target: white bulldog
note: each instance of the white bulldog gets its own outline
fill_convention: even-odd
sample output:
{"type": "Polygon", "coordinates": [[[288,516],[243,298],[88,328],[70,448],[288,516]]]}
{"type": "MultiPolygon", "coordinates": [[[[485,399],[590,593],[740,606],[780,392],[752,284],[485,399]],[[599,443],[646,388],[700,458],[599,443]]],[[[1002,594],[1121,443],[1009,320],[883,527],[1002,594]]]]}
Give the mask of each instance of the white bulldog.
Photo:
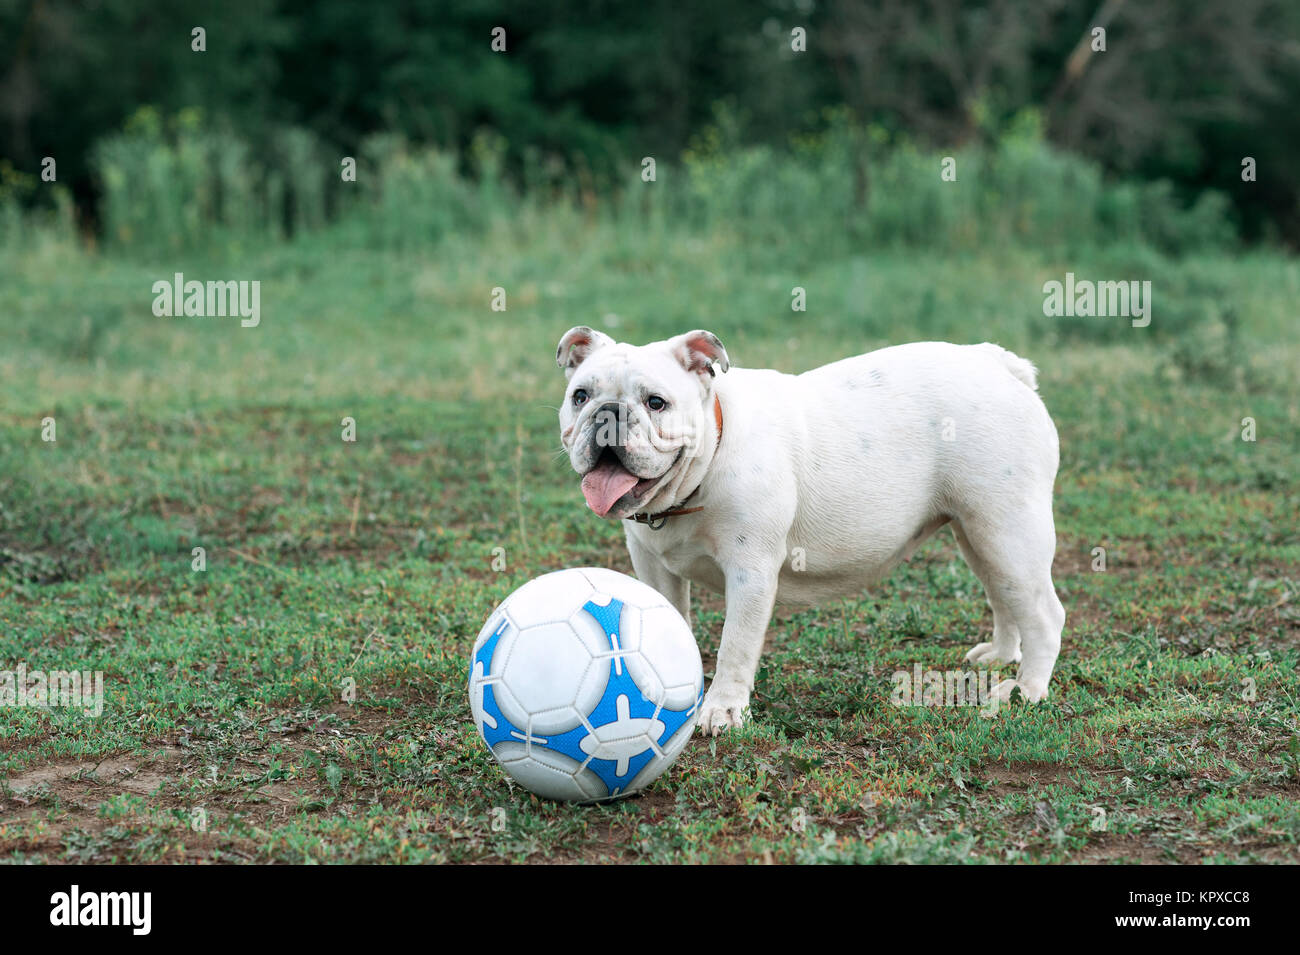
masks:
{"type": "Polygon", "coordinates": [[[706,734],[742,725],[774,601],[808,604],[855,593],[908,557],[940,526],[951,524],[963,556],[984,587],[993,613],[993,640],[977,644],[965,657],[973,663],[1020,662],[1017,678],[997,685],[996,695],[1004,701],[1016,685],[1031,702],[1046,697],[1066,616],[1050,578],[1055,546],[1052,497],[1059,453],[1056,429],[1036,390],[1035,366],[998,346],[924,342],[885,348],[796,375],[733,367],[718,337],[701,329],[638,348],[581,325],[565,333],[556,356],[569,381],[560,416],[562,440],[590,508],[602,517],[623,519],[635,574],[665,595],[689,622],[689,581],[725,594],[726,614],[714,678],[697,720],[706,734]]]}

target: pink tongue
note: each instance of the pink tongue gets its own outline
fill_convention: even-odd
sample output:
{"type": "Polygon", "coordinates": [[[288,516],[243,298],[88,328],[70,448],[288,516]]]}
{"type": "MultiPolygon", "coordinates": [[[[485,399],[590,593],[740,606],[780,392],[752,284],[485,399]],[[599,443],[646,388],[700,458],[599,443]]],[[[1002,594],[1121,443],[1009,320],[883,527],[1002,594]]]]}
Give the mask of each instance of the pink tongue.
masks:
{"type": "Polygon", "coordinates": [[[619,499],[638,483],[638,477],[628,471],[615,460],[605,459],[583,477],[581,487],[589,507],[603,518],[619,499]]]}

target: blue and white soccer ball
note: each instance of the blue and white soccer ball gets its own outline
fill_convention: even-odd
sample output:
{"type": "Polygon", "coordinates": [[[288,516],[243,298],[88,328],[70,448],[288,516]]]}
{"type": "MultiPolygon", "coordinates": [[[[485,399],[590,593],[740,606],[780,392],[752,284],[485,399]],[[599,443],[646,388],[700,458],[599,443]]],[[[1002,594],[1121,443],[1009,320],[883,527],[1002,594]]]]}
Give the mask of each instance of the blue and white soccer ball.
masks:
{"type": "Polygon", "coordinates": [[[478,636],[471,656],[469,695],[476,726],[496,758],[513,779],[536,794],[556,800],[590,802],[626,795],[646,786],[666,770],[690,739],[703,690],[702,662],[689,625],[658,591],[626,575],[602,568],[580,568],[545,574],[518,588],[497,607],[478,636]]]}

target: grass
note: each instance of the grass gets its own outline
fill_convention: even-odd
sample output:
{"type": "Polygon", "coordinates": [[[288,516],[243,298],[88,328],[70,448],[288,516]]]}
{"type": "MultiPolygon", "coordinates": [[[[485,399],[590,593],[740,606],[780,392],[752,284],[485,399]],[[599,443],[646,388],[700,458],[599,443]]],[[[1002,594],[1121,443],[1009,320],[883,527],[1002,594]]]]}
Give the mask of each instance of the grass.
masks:
{"type": "MultiPolygon", "coordinates": [[[[1300,264],[1270,253],[1165,258],[1137,245],[1063,257],[1049,251],[952,254],[878,251],[818,258],[793,247],[754,251],[728,232],[629,229],[555,210],[421,250],[366,252],[332,229],[288,245],[229,244],[211,252],[103,256],[39,237],[0,253],[0,507],[0,668],[103,670],[107,697],[102,718],[37,707],[0,709],[0,857],[9,861],[1292,862],[1300,858],[1300,665],[1299,338],[1294,322],[1300,264]],[[521,582],[556,567],[595,564],[631,572],[619,529],[590,515],[557,448],[555,340],[578,322],[636,341],[708,326],[740,364],[796,369],[907,339],[996,340],[1034,360],[1061,435],[1056,582],[1070,619],[1050,701],[982,718],[974,708],[894,708],[889,674],[916,665],[952,670],[992,626],[980,589],[946,533],[860,599],[775,617],[748,727],[722,738],[696,738],[670,771],[641,796],[599,808],[549,804],[507,784],[470,724],[465,687],[469,647],[491,608],[521,582]],[[1042,282],[1065,275],[1153,280],[1153,326],[1134,330],[1123,319],[1057,320],[1042,316],[1042,282]],[[196,279],[260,279],[263,323],[153,317],[151,284],[179,270],[196,279]],[[789,311],[794,285],[808,289],[808,312],[789,311]],[[41,441],[42,418],[55,418],[57,442],[41,441]],[[1255,418],[1258,441],[1241,440],[1242,418],[1255,418]],[[356,419],[357,441],[341,441],[343,417],[356,419]],[[507,290],[507,312],[489,308],[496,286],[507,290]],[[193,547],[206,549],[206,570],[192,570],[193,547]]],[[[723,614],[719,597],[697,594],[697,634],[710,676],[723,614]]]]}

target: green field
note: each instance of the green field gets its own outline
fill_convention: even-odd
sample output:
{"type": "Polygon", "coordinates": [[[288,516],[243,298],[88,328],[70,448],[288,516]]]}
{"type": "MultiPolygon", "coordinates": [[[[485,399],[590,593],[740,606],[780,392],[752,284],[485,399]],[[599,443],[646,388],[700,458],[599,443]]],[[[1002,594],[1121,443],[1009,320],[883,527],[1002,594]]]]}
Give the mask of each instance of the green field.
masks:
{"type": "MultiPolygon", "coordinates": [[[[217,252],[96,252],[41,233],[0,253],[0,668],[103,670],[104,715],[34,707],[0,709],[0,859],[11,861],[1293,862],[1300,858],[1300,496],[1299,262],[1273,253],[1203,252],[1175,259],[1134,244],[1068,254],[1043,250],[802,252],[794,242],[756,248],[725,229],[636,228],[561,210],[537,211],[423,248],[367,250],[337,229],[288,243],[221,246],[217,252]],[[719,334],[736,364],[799,371],[835,358],[909,340],[996,341],[1034,361],[1061,439],[1055,578],[1069,617],[1051,698],[1037,707],[1017,699],[991,720],[971,708],[894,708],[889,674],[916,665],[952,670],[992,629],[982,590],[945,530],[887,581],[854,600],[798,613],[777,609],[748,726],[718,739],[696,738],[671,770],[639,797],[596,808],[550,804],[510,786],[475,733],[465,694],[469,650],[486,614],[518,584],[549,569],[594,564],[631,572],[620,528],[589,513],[559,447],[554,409],[564,386],[552,358],[559,335],[579,323],[639,342],[702,326],[719,334]],[[1153,321],[1044,318],[1042,284],[1065,276],[1153,281],[1153,321]],[[236,318],[155,318],[151,285],[173,276],[261,281],[261,325],[243,329],[236,318]],[[807,289],[808,311],[791,312],[792,287],[807,289]],[[356,442],[342,441],[342,418],[356,419],[356,442]],[[506,312],[491,309],[493,288],[506,289],[506,312]],[[192,570],[192,548],[206,549],[206,571],[192,570]],[[41,440],[45,417],[54,418],[57,441],[41,440]],[[1241,439],[1245,417],[1254,418],[1257,441],[1241,439]]],[[[710,677],[722,621],[721,599],[696,590],[696,632],[710,677]]]]}

